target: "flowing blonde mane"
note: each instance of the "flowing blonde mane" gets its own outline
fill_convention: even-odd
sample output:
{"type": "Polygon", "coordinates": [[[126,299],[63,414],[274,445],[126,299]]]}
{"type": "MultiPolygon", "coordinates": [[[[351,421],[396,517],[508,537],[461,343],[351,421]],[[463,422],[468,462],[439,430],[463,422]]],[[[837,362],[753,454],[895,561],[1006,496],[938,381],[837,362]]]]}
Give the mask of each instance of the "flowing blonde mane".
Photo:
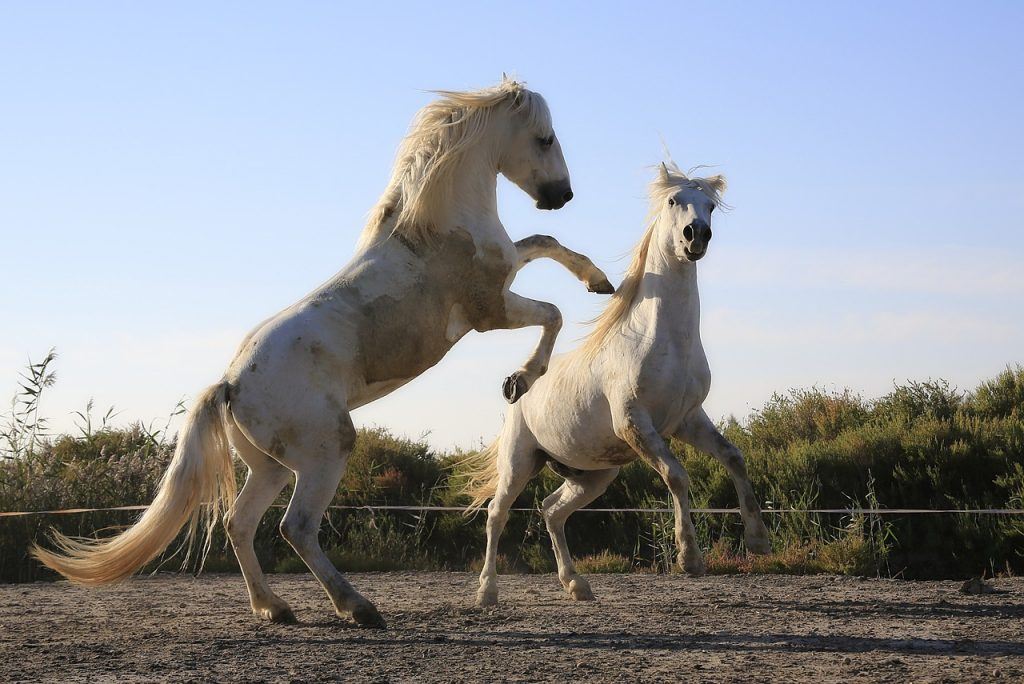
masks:
{"type": "Polygon", "coordinates": [[[496,107],[507,103],[514,112],[524,113],[526,125],[539,131],[551,130],[550,113],[542,97],[526,89],[524,83],[504,77],[497,86],[473,91],[434,91],[440,98],[421,109],[413,120],[410,131],[400,145],[387,189],[372,211],[360,238],[358,248],[364,248],[376,244],[391,234],[398,234],[413,242],[420,242],[430,237],[436,230],[435,218],[438,209],[451,201],[451,177],[465,153],[481,139],[496,107]]]}
{"type": "Polygon", "coordinates": [[[618,329],[621,323],[625,320],[636,301],[657,222],[658,215],[665,202],[681,188],[694,185],[712,200],[716,207],[728,208],[720,197],[725,188],[725,178],[719,175],[707,178],[691,177],[677,166],[675,162],[670,160],[659,167],[659,173],[649,186],[650,209],[647,218],[648,227],[634,250],[630,264],[617,290],[602,313],[588,323],[595,327],[586,337],[580,349],[583,358],[590,359],[602,348],[607,338],[618,329]]]}

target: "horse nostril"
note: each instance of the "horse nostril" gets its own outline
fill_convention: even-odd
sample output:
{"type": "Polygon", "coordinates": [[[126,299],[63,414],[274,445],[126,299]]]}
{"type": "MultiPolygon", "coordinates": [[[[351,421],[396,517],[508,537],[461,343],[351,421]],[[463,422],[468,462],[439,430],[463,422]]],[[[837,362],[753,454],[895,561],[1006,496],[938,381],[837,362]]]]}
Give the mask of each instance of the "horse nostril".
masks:
{"type": "Polygon", "coordinates": [[[692,241],[694,236],[692,224],[685,226],[683,230],[683,234],[684,238],[688,241],[692,241]]]}
{"type": "Polygon", "coordinates": [[[712,231],[709,226],[706,230],[706,235],[705,240],[709,242],[712,237],[712,231]]]}
{"type": "Polygon", "coordinates": [[[564,193],[563,198],[564,202],[568,202],[572,200],[574,196],[572,190],[568,190],[564,193]]]}

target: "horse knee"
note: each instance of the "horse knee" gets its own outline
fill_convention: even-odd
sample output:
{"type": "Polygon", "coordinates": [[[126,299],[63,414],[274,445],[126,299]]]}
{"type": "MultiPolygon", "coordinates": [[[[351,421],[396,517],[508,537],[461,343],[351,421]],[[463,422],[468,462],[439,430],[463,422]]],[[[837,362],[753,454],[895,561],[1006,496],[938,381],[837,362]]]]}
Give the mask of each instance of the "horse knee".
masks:
{"type": "Polygon", "coordinates": [[[316,545],[319,528],[309,517],[303,514],[297,515],[286,514],[282,520],[279,528],[283,538],[294,548],[298,551],[316,545]]]}
{"type": "Polygon", "coordinates": [[[543,513],[546,527],[550,534],[554,534],[563,529],[568,516],[560,511],[557,510],[553,511],[545,510],[543,513]]]}
{"type": "Polygon", "coordinates": [[[547,304],[545,307],[543,327],[559,329],[562,327],[563,321],[562,315],[559,309],[555,306],[551,304],[547,304]]]}

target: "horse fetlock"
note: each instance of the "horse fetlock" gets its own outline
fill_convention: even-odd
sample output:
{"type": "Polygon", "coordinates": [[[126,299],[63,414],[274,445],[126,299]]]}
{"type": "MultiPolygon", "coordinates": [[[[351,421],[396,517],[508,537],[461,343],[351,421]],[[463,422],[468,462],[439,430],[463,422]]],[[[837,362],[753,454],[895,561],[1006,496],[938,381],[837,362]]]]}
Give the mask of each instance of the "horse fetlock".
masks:
{"type": "Polygon", "coordinates": [[[488,607],[498,605],[498,589],[494,586],[488,586],[486,587],[481,587],[478,591],[476,605],[479,607],[488,607]]]}

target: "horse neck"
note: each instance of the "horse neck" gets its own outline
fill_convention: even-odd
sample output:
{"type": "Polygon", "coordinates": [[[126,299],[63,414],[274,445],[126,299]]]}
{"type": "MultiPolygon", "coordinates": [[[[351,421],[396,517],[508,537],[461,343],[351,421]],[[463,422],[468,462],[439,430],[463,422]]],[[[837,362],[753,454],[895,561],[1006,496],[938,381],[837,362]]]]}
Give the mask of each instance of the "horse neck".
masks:
{"type": "Polygon", "coordinates": [[[496,186],[497,182],[497,165],[486,146],[481,145],[465,152],[457,167],[452,170],[447,180],[448,186],[445,190],[447,201],[438,202],[436,224],[442,231],[457,228],[473,230],[486,224],[489,217],[497,218],[496,186]]]}
{"type": "Polygon", "coordinates": [[[650,248],[632,316],[636,327],[646,330],[652,335],[657,332],[666,332],[675,340],[699,335],[700,310],[696,263],[680,262],[675,256],[665,254],[656,242],[650,248]]]}

